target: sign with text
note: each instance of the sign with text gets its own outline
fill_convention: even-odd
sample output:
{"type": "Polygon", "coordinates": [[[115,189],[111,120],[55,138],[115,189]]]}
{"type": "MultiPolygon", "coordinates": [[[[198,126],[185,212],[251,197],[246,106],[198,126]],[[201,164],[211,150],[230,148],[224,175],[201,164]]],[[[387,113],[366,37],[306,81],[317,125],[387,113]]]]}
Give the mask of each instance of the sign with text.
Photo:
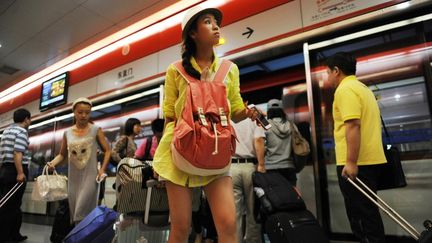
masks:
{"type": "Polygon", "coordinates": [[[301,0],[301,8],[303,20],[303,27],[305,27],[338,17],[342,16],[361,10],[379,5],[385,3],[393,1],[388,0],[301,0]]]}
{"type": "Polygon", "coordinates": [[[143,79],[153,75],[157,73],[157,67],[158,61],[157,54],[153,54],[140,59],[119,67],[112,70],[104,73],[98,76],[98,80],[97,91],[99,93],[110,90],[120,88],[126,85],[143,79]]]}

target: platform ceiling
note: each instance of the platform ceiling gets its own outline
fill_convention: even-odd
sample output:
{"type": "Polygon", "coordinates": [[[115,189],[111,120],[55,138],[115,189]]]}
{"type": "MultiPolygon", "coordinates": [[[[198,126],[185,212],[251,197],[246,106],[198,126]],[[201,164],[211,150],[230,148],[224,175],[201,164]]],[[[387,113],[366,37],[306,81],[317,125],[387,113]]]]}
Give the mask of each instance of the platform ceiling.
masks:
{"type": "Polygon", "coordinates": [[[0,57],[0,91],[4,90],[9,83],[23,79],[40,70],[95,42],[116,32],[178,1],[174,0],[0,0],[0,57]]]}

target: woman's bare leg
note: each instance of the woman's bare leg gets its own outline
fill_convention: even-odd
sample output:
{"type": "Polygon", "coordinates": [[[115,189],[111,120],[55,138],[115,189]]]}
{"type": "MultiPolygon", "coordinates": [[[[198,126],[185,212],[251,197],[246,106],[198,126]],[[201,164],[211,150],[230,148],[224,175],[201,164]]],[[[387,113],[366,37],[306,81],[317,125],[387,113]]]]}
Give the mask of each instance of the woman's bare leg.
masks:
{"type": "Polygon", "coordinates": [[[231,177],[226,176],[217,179],[213,181],[204,188],[205,193],[210,206],[216,228],[218,236],[218,242],[229,243],[237,243],[236,228],[236,220],[235,216],[236,214],[234,200],[232,180],[231,177]]]}
{"type": "Polygon", "coordinates": [[[177,185],[171,182],[166,182],[166,186],[168,195],[170,214],[171,225],[168,243],[186,243],[188,239],[191,223],[191,210],[192,194],[189,188],[177,185]]]}

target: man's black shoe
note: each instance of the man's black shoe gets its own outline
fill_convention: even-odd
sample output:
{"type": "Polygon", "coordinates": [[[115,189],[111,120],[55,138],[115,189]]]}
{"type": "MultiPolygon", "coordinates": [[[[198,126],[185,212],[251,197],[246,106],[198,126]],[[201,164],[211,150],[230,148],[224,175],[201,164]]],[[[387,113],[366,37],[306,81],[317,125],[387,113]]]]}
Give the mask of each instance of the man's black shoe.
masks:
{"type": "Polygon", "coordinates": [[[26,236],[20,235],[17,237],[12,239],[15,241],[20,242],[25,240],[29,238],[26,236]]]}

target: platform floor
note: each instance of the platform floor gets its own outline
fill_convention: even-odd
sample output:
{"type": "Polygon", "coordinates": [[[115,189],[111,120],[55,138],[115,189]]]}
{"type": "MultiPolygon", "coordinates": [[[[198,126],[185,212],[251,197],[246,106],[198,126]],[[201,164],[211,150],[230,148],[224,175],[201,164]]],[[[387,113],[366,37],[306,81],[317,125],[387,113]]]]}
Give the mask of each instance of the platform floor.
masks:
{"type": "MultiPolygon", "coordinates": [[[[49,239],[51,232],[52,227],[48,225],[40,225],[28,223],[23,223],[21,229],[21,233],[29,237],[26,241],[23,241],[23,243],[49,243],[50,241],[49,239]]],[[[355,242],[337,241],[332,241],[332,243],[353,243],[355,242]]],[[[165,243],[163,242],[157,242],[151,240],[151,239],[147,239],[149,243],[165,243]]],[[[265,243],[269,243],[271,242],[267,242],[265,243]]]]}

